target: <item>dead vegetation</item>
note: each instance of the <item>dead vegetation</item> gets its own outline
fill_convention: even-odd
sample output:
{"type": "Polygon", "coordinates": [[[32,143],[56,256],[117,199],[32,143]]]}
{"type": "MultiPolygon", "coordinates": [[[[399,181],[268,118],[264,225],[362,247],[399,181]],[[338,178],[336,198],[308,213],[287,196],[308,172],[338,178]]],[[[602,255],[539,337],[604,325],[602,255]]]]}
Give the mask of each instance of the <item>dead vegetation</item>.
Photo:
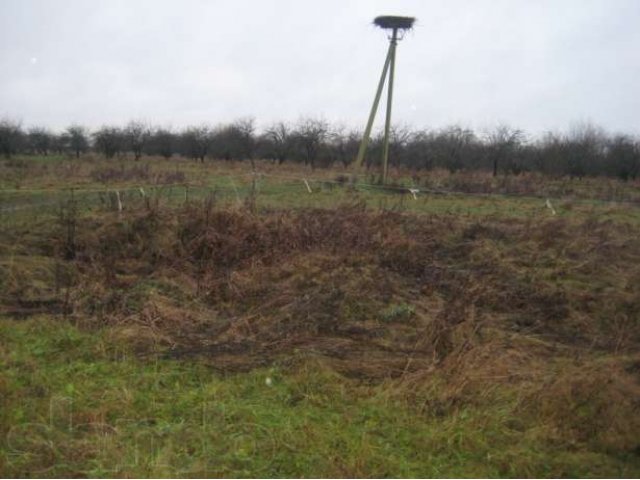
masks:
{"type": "MultiPolygon", "coordinates": [[[[218,208],[213,199],[190,203],[179,211],[151,208],[75,221],[72,213],[62,214],[52,232],[53,240],[21,246],[24,252],[3,252],[4,285],[2,301],[6,308],[21,302],[55,300],[68,286],[70,307],[76,316],[107,324],[137,323],[162,332],[175,354],[222,350],[220,343],[241,344],[267,362],[273,356],[289,353],[283,345],[313,348],[323,335],[385,347],[408,360],[410,352],[428,362],[443,360],[461,341],[454,332],[467,325],[469,339],[481,338],[484,330],[493,329],[570,346],[620,353],[634,350],[640,340],[638,321],[640,310],[640,251],[634,226],[593,219],[574,223],[565,219],[506,221],[492,219],[470,221],[447,216],[418,216],[389,211],[371,212],[358,203],[330,209],[253,212],[247,209],[218,208]],[[32,261],[25,263],[21,254],[28,254],[32,261]]],[[[404,372],[404,367],[380,371],[380,377],[404,372]]]]}
{"type": "Polygon", "coordinates": [[[640,245],[636,226],[592,218],[581,220],[527,218],[520,221],[444,215],[419,216],[389,211],[374,212],[357,203],[335,209],[263,211],[247,208],[218,207],[212,198],[202,202],[190,202],[180,211],[148,207],[137,211],[83,218],[70,237],[68,215],[52,227],[42,224],[23,238],[23,232],[4,232],[1,249],[2,307],[6,313],[49,312],[68,315],[87,328],[108,326],[114,341],[130,342],[141,355],[158,354],[179,358],[196,358],[223,372],[242,371],[269,364],[292,365],[318,358],[345,376],[376,382],[391,381],[394,389],[426,413],[439,415],[460,406],[488,400],[497,387],[513,390],[522,418],[545,418],[550,428],[546,436],[564,441],[596,442],[602,447],[637,453],[637,432],[640,427],[640,356],[640,245]]]}

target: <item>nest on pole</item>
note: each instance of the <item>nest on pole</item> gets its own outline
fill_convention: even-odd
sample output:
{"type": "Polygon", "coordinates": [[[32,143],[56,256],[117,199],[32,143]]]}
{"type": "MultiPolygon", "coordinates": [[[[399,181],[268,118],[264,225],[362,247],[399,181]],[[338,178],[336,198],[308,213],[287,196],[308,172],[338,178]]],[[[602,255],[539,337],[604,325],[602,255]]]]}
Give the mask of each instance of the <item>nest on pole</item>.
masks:
{"type": "Polygon", "coordinates": [[[374,19],[373,23],[380,28],[389,29],[408,30],[412,29],[415,19],[414,17],[392,16],[379,16],[374,19]]]}

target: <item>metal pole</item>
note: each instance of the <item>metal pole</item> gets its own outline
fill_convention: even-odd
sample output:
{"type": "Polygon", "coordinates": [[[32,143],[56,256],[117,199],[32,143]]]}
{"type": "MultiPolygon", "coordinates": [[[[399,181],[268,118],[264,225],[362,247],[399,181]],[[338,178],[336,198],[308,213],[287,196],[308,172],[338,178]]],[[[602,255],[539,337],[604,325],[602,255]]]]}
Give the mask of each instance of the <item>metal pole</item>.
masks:
{"type": "Polygon", "coordinates": [[[362,166],[371,131],[381,96],[390,62],[391,62],[392,50],[393,46],[390,45],[379,82],[376,94],[370,113],[363,137],[359,149],[356,159],[356,166],[358,169],[362,166]]]}
{"type": "Polygon", "coordinates": [[[388,172],[389,137],[391,120],[392,104],[393,91],[395,67],[395,55],[397,43],[397,29],[393,29],[392,37],[390,43],[390,67],[387,104],[383,150],[383,170],[382,183],[386,184],[388,172]]]}

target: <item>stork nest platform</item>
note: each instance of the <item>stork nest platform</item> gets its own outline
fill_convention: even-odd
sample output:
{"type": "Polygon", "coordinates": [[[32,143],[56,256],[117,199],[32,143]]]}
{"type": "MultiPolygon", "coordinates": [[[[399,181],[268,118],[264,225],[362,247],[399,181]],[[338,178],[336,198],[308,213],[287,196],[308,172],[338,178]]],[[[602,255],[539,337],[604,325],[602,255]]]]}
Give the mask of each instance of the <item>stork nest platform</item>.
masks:
{"type": "Polygon", "coordinates": [[[415,19],[414,17],[392,16],[379,16],[375,18],[373,23],[380,28],[389,29],[408,30],[412,29],[415,19]]]}

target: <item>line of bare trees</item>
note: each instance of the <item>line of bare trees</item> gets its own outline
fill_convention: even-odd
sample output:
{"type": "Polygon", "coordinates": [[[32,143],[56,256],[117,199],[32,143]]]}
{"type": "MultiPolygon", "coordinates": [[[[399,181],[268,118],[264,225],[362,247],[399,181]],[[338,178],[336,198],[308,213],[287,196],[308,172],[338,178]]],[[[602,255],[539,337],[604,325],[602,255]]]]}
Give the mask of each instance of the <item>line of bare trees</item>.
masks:
{"type": "MultiPolygon", "coordinates": [[[[242,119],[226,124],[189,126],[178,131],[166,128],[153,127],[143,122],[133,121],[124,126],[105,126],[93,131],[79,125],[73,125],[58,134],[43,127],[23,128],[20,123],[6,119],[0,121],[0,155],[7,157],[17,154],[37,155],[64,154],[78,157],[90,151],[112,158],[128,156],[137,161],[144,155],[165,157],[182,156],[203,162],[208,159],[243,160],[268,159],[276,163],[294,162],[303,163],[313,169],[328,167],[336,163],[347,166],[354,160],[362,135],[360,131],[334,126],[323,120],[306,117],[295,124],[277,122],[258,132],[252,119],[242,119]]],[[[530,139],[520,130],[502,125],[482,134],[457,126],[428,130],[418,130],[403,126],[392,127],[390,143],[390,163],[413,169],[484,170],[492,172],[494,176],[532,171],[575,177],[602,175],[628,180],[640,177],[640,138],[624,134],[611,135],[592,125],[583,125],[564,133],[549,133],[540,138],[530,139]]],[[[380,132],[371,139],[366,157],[366,168],[378,166],[381,156],[382,136],[380,132]]]]}

